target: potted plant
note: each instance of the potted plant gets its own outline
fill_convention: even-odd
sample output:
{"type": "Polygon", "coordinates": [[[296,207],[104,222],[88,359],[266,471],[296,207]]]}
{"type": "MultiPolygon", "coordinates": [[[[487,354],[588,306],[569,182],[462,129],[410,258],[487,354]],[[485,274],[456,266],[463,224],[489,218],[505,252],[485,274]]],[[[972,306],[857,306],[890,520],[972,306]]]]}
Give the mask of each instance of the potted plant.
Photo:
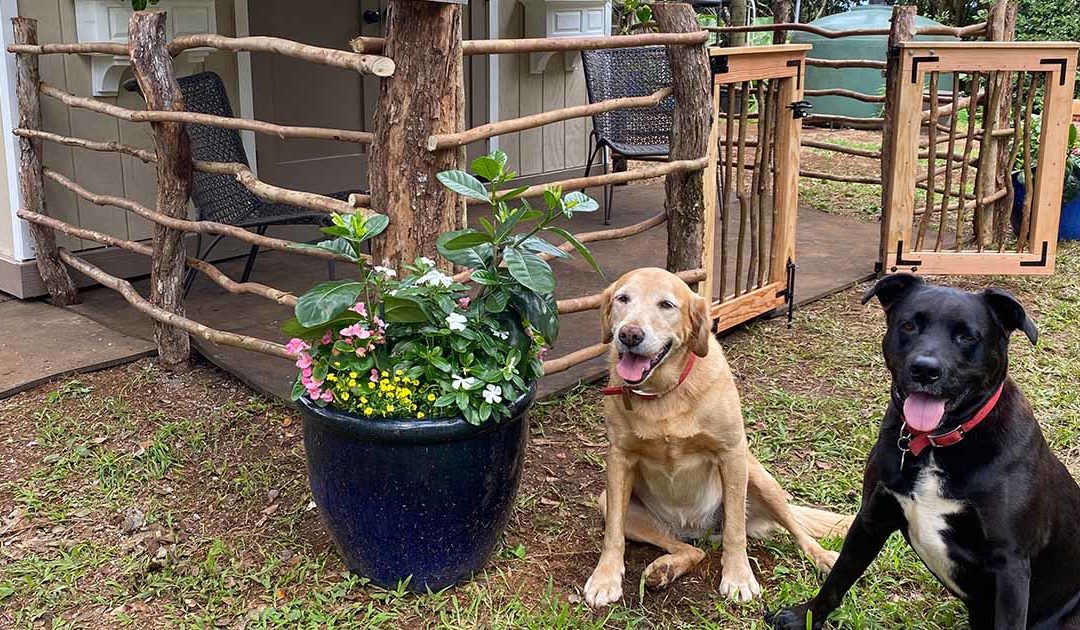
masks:
{"type": "MultiPolygon", "coordinates": [[[[1066,152],[1061,210],[1058,235],[1059,240],[1080,240],[1080,138],[1078,134],[1077,126],[1074,122],[1069,128],[1068,145],[1066,152]]],[[[1020,235],[1026,189],[1021,165],[1012,175],[1015,192],[1011,218],[1011,222],[1014,234],[1020,235]]],[[[1037,145],[1033,154],[1037,155],[1037,145]]],[[[1034,127],[1038,128],[1037,121],[1034,127]]]]}
{"type": "Polygon", "coordinates": [[[471,268],[472,289],[440,270],[432,259],[422,257],[398,272],[369,264],[361,254],[363,244],[381,233],[389,222],[385,216],[334,215],[333,225],[322,229],[333,239],[306,246],[340,253],[358,265],[355,277],[319,284],[298,299],[294,318],[283,326],[300,372],[292,393],[303,415],[305,448],[310,486],[322,520],[349,568],[381,586],[439,590],[466,577],[483,565],[506,525],[520,477],[527,431],[526,415],[542,372],[543,351],[559,334],[554,276],[541,254],[568,256],[539,236],[546,233],[562,237],[596,268],[589,250],[555,223],[576,213],[596,211],[597,203],[582,193],[546,189],[541,209],[520,198],[525,187],[508,187],[515,174],[506,168],[506,154],[499,152],[473,160],[471,170],[489,182],[488,189],[474,176],[462,171],[441,172],[437,178],[453,192],[491,204],[491,218],[479,218],[480,227],[447,232],[438,239],[438,253],[450,263],[471,268]]]}

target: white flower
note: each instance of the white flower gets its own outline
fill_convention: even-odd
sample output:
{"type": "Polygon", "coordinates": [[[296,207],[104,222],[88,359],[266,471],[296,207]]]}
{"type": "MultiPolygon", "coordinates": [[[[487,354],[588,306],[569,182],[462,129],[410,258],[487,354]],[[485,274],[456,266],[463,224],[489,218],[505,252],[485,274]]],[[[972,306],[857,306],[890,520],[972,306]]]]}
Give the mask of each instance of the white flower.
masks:
{"type": "Polygon", "coordinates": [[[417,261],[426,267],[435,267],[435,262],[431,259],[427,257],[419,257],[417,261]]]}
{"type": "Polygon", "coordinates": [[[415,281],[418,285],[431,285],[435,286],[440,285],[447,288],[453,284],[453,279],[449,276],[436,269],[432,268],[415,281]]]}
{"type": "Polygon", "coordinates": [[[372,268],[375,272],[380,274],[388,278],[392,278],[396,277],[397,273],[394,269],[382,266],[376,266],[372,268]]]}
{"type": "Polygon", "coordinates": [[[447,326],[452,331],[462,331],[466,329],[467,318],[463,315],[454,311],[446,317],[447,326]]]}
{"type": "Polygon", "coordinates": [[[502,402],[501,388],[498,385],[488,384],[482,393],[485,402],[491,405],[495,405],[502,402]]]}
{"type": "Polygon", "coordinates": [[[455,390],[466,390],[472,388],[476,381],[475,377],[462,377],[456,374],[452,374],[452,388],[455,390]]]}
{"type": "Polygon", "coordinates": [[[491,334],[497,338],[503,340],[507,340],[510,336],[509,332],[500,330],[496,330],[491,334]]]}

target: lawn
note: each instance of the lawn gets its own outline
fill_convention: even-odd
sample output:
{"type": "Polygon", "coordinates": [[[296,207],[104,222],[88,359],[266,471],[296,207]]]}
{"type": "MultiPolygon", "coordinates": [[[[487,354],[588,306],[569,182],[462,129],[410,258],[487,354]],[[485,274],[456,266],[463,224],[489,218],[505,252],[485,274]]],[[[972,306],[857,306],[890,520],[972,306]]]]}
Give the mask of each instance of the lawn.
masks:
{"type": "MultiPolygon", "coordinates": [[[[320,526],[306,487],[299,417],[291,408],[259,397],[227,375],[206,364],[180,375],[166,374],[145,361],[44,386],[0,403],[4,435],[0,440],[0,627],[344,627],[557,628],[630,627],[761,628],[760,610],[798,601],[815,593],[820,579],[786,536],[753,543],[750,554],[765,591],[761,599],[739,607],[717,598],[721,553],[704,541],[708,560],[665,592],[644,591],[639,585],[641,570],[659,551],[629,543],[624,604],[596,613],[583,605],[580,591],[598,556],[602,529],[593,498],[602,488],[603,428],[597,389],[583,388],[535,408],[524,481],[504,544],[481,576],[446,592],[421,596],[377,589],[345,571],[320,526]]],[[[752,449],[799,502],[853,512],[857,506],[862,465],[887,400],[887,376],[878,348],[884,321],[879,308],[858,305],[859,287],[800,309],[791,330],[780,320],[756,322],[721,340],[739,380],[752,449]]],[[[1030,399],[1051,445],[1075,474],[1080,473],[1080,326],[1080,246],[1062,248],[1056,276],[1041,279],[1003,278],[958,282],[966,286],[993,284],[1014,291],[1031,310],[1042,333],[1037,349],[1015,338],[1013,373],[1030,399]]],[[[911,627],[949,628],[964,624],[964,612],[936,583],[896,535],[834,618],[845,628],[911,627]]]]}

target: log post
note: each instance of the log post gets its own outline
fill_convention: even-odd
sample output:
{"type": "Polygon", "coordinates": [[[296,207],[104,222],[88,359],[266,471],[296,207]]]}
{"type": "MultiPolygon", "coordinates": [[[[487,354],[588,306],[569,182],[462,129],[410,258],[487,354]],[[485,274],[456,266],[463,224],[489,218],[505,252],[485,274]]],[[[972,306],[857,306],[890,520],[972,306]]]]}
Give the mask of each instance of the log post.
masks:
{"type": "MultiPolygon", "coordinates": [[[[44,284],[54,303],[59,306],[65,306],[79,302],[76,288],[66,267],[59,258],[55,235],[51,229],[36,223],[29,223],[29,230],[34,242],[38,269],[44,284]]],[[[39,138],[19,137],[20,152],[18,166],[18,175],[22,207],[29,211],[47,215],[45,194],[43,181],[42,142],[39,138]]],[[[20,128],[41,130],[41,117],[39,87],[40,81],[39,58],[35,54],[17,53],[16,58],[16,88],[20,128]]],[[[16,44],[37,45],[37,20],[16,16],[12,20],[16,44]]]]}
{"type": "Polygon", "coordinates": [[[881,166],[882,198],[882,215],[879,260],[883,266],[890,253],[885,251],[888,242],[889,218],[892,210],[889,206],[892,185],[891,176],[891,169],[893,145],[893,129],[898,118],[897,114],[899,93],[901,56],[899,52],[899,46],[901,42],[912,40],[915,35],[915,19],[918,7],[911,5],[895,5],[893,9],[888,40],[887,59],[885,74],[885,98],[881,166]]]}
{"type": "MultiPolygon", "coordinates": [[[[167,48],[164,12],[140,11],[131,16],[129,23],[130,58],[134,74],[149,110],[184,111],[185,104],[173,71],[172,60],[167,48]]],[[[184,124],[172,122],[151,122],[158,159],[156,167],[157,179],[156,210],[170,217],[183,218],[187,217],[193,168],[190,143],[184,124]]],[[[183,281],[186,264],[184,232],[155,224],[153,236],[153,255],[151,269],[151,304],[181,317],[184,313],[183,281]]],[[[161,363],[170,368],[185,365],[190,355],[190,340],[186,331],[158,320],[155,324],[155,336],[161,363]]]]}
{"type": "Polygon", "coordinates": [[[461,227],[464,222],[464,200],[444,187],[435,177],[441,171],[458,168],[463,150],[456,147],[427,151],[428,136],[460,132],[463,125],[464,95],[461,37],[462,21],[461,5],[421,0],[390,0],[384,53],[396,63],[394,75],[382,80],[374,124],[375,138],[370,150],[369,179],[372,210],[388,215],[391,221],[385,233],[373,241],[373,260],[378,264],[398,268],[420,256],[435,257],[437,236],[441,233],[461,227]]]}
{"type": "MultiPolygon", "coordinates": [[[[671,67],[675,102],[669,152],[669,160],[696,160],[706,155],[711,122],[711,78],[707,50],[703,45],[695,46],[667,46],[667,57],[671,67]]],[[[665,182],[668,241],[666,268],[673,272],[701,268],[704,234],[704,184],[705,170],[667,174],[665,182]]],[[[658,2],[653,5],[654,17],[663,32],[695,32],[700,30],[694,9],[688,4],[672,2],[658,2]]]]}
{"type": "MultiPolygon", "coordinates": [[[[984,171],[979,180],[979,188],[976,192],[978,198],[991,196],[995,191],[1010,187],[1012,166],[1009,162],[1009,150],[1010,136],[998,136],[982,143],[980,147],[980,162],[979,169],[984,171]]],[[[1009,128],[1010,124],[1010,112],[1012,108],[1012,78],[1008,72],[993,72],[987,90],[988,98],[984,120],[988,129],[992,130],[1009,128]]],[[[1014,40],[1018,5],[1018,0],[996,0],[990,8],[987,18],[986,41],[1010,41],[1014,40]]],[[[989,243],[995,240],[995,235],[1004,235],[1011,209],[1010,200],[1005,197],[975,215],[978,244],[989,243]]]]}
{"type": "MultiPolygon", "coordinates": [[[[772,5],[773,13],[773,24],[786,24],[792,22],[792,10],[793,12],[792,0],[774,0],[772,5]]],[[[783,29],[778,29],[773,32],[773,38],[772,43],[777,45],[786,43],[787,35],[787,31],[783,29]]]]}

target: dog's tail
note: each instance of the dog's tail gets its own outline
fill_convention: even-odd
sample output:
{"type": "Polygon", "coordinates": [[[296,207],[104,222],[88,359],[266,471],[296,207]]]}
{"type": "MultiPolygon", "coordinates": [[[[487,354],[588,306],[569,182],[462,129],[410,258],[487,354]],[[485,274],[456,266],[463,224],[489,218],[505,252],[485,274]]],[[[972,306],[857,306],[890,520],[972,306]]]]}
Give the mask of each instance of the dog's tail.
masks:
{"type": "Polygon", "coordinates": [[[789,508],[798,524],[814,538],[820,538],[833,536],[843,538],[846,534],[853,520],[852,516],[838,514],[823,510],[791,504],[789,508]]]}

